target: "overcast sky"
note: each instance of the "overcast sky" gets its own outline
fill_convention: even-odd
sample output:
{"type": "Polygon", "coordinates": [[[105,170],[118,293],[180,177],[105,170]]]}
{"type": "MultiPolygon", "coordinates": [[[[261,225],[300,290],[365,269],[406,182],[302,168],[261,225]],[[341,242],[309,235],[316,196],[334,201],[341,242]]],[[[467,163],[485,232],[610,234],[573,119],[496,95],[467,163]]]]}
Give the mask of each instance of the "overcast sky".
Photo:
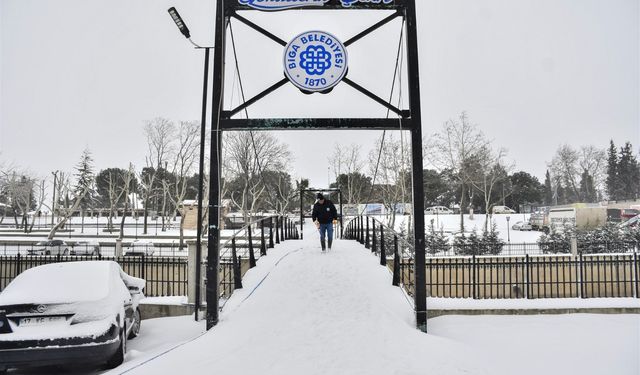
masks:
{"type": "MultiPolygon", "coordinates": [[[[556,148],[562,144],[607,146],[608,140],[633,142],[636,150],[640,144],[640,0],[417,0],[423,127],[425,136],[439,130],[443,122],[464,110],[496,145],[507,148],[516,167],[541,177],[556,148]]],[[[206,46],[213,41],[214,0],[173,0],[0,0],[0,158],[44,175],[56,169],[71,170],[86,146],[93,152],[97,169],[112,166],[126,167],[129,161],[142,168],[144,161],[143,121],[159,116],[177,120],[199,120],[202,83],[202,53],[193,49],[178,31],[165,10],[175,5],[189,26],[194,40],[206,46]]],[[[303,95],[289,84],[249,109],[249,116],[326,117],[335,115],[372,117],[384,116],[387,111],[342,83],[329,95],[303,95]]],[[[310,177],[313,186],[327,186],[327,160],[335,144],[360,143],[367,154],[380,132],[370,131],[296,132],[278,133],[294,153],[292,175],[310,177]]],[[[396,21],[349,48],[350,78],[384,97],[389,96],[400,24],[396,21]]],[[[301,32],[320,28],[345,40],[385,15],[378,12],[286,12],[274,14],[253,14],[251,18],[287,41],[301,32]]],[[[242,80],[248,98],[282,77],[282,47],[234,22],[242,80]]],[[[233,71],[226,75],[231,83],[233,71]]]]}

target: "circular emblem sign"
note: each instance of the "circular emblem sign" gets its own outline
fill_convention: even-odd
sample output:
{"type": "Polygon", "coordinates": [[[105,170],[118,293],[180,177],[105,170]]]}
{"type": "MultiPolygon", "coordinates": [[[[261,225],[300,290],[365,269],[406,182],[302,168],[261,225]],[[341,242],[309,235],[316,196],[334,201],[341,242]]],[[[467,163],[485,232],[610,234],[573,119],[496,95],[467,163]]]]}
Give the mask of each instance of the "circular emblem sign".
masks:
{"type": "Polygon", "coordinates": [[[347,72],[347,53],[345,47],[334,35],[321,31],[309,31],[296,36],[286,47],[284,57],[285,74],[292,83],[301,90],[309,92],[321,92],[331,89],[340,82],[347,72]]]}

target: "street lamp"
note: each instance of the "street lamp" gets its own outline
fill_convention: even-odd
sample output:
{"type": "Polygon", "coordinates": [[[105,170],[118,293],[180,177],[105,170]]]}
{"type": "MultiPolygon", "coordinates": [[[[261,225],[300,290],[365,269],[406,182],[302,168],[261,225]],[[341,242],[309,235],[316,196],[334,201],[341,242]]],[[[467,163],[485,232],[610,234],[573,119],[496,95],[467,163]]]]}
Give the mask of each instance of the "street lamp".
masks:
{"type": "Polygon", "coordinates": [[[196,273],[195,302],[195,320],[198,321],[199,310],[201,306],[201,266],[202,252],[201,248],[202,226],[202,212],[204,161],[207,106],[208,81],[209,73],[209,60],[210,50],[215,47],[202,47],[195,43],[191,40],[189,30],[185,23],[180,16],[174,6],[167,10],[180,31],[196,49],[204,49],[205,53],[204,60],[204,72],[202,102],[201,127],[200,142],[199,169],[198,196],[197,221],[196,256],[196,265],[195,269],[196,273]]]}

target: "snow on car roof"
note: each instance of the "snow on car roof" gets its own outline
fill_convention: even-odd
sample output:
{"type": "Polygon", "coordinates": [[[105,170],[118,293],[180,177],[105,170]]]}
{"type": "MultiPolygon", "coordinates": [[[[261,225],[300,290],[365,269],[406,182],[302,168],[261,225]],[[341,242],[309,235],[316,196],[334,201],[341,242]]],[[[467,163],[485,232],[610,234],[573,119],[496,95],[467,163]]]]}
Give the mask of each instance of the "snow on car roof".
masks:
{"type": "Polygon", "coordinates": [[[113,284],[113,275],[118,275],[120,268],[117,263],[110,261],[86,261],[82,262],[69,262],[48,264],[28,269],[16,277],[0,294],[0,305],[29,304],[34,303],[45,304],[96,301],[107,297],[113,284]]]}

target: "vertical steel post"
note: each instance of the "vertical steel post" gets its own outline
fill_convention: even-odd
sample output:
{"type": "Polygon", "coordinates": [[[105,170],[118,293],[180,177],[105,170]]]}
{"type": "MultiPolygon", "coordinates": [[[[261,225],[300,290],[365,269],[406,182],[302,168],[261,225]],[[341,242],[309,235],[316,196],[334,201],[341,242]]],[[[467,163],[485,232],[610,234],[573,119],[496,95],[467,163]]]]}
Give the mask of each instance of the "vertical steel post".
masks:
{"type": "Polygon", "coordinates": [[[385,250],[384,233],[384,226],[380,224],[380,233],[381,237],[380,242],[380,265],[386,266],[386,254],[385,250]]]}
{"type": "Polygon", "coordinates": [[[399,254],[398,239],[397,235],[394,234],[394,257],[393,270],[392,285],[394,286],[398,286],[400,282],[400,259],[399,254]]]}
{"type": "Polygon", "coordinates": [[[281,217],[277,216],[275,218],[275,243],[278,244],[280,243],[280,233],[279,226],[280,218],[281,217]]]}
{"type": "Polygon", "coordinates": [[[343,220],[343,205],[342,192],[343,191],[339,190],[339,199],[340,219],[340,236],[342,239],[344,235],[343,220]]]}
{"type": "Polygon", "coordinates": [[[219,129],[221,112],[223,103],[226,23],[225,0],[218,0],[216,4],[214,46],[214,63],[212,91],[212,111],[210,153],[210,177],[208,225],[207,284],[206,288],[207,304],[207,318],[206,329],[210,329],[218,323],[219,317],[219,282],[218,278],[219,258],[219,245],[220,233],[219,222],[220,214],[219,210],[220,202],[220,175],[222,135],[219,129]]]}
{"type": "Polygon", "coordinates": [[[234,288],[237,289],[241,289],[242,287],[241,266],[237,256],[236,241],[235,237],[233,237],[232,240],[232,259],[233,263],[234,281],[234,288]]]}
{"type": "Polygon", "coordinates": [[[252,268],[256,266],[256,262],[253,244],[252,233],[251,226],[250,224],[247,228],[248,245],[249,255],[249,260],[250,268],[252,268]]]}
{"type": "Polygon", "coordinates": [[[270,217],[269,220],[269,248],[273,248],[274,246],[273,226],[273,217],[270,217]]]}
{"type": "Polygon", "coordinates": [[[301,189],[300,194],[300,239],[303,239],[303,228],[304,218],[303,201],[304,189],[301,189]]]}
{"type": "Polygon", "coordinates": [[[266,248],[265,236],[264,229],[265,227],[264,220],[261,220],[261,247],[260,254],[261,256],[265,256],[267,255],[266,248]]]}
{"type": "Polygon", "coordinates": [[[201,307],[201,269],[202,251],[201,247],[202,227],[203,222],[202,214],[204,174],[204,158],[205,146],[206,126],[208,85],[210,48],[205,48],[204,76],[203,83],[203,90],[202,107],[200,141],[199,167],[198,196],[197,219],[196,257],[195,272],[195,320],[198,321],[199,317],[199,310],[201,307]]]}
{"type": "Polygon", "coordinates": [[[376,236],[376,230],[375,219],[372,219],[372,235],[373,233],[372,241],[371,252],[374,253],[375,253],[376,249],[376,241],[377,243],[376,236]]]}
{"type": "Polygon", "coordinates": [[[366,220],[366,224],[365,243],[365,248],[368,249],[370,248],[370,242],[369,227],[369,223],[370,219],[367,215],[366,220]]]}
{"type": "Polygon", "coordinates": [[[415,296],[416,322],[418,329],[427,332],[427,321],[425,260],[425,240],[424,203],[423,168],[422,141],[420,97],[419,62],[416,17],[415,0],[406,0],[406,16],[407,38],[408,76],[412,78],[408,81],[412,129],[411,133],[413,198],[415,265],[415,296]]]}

